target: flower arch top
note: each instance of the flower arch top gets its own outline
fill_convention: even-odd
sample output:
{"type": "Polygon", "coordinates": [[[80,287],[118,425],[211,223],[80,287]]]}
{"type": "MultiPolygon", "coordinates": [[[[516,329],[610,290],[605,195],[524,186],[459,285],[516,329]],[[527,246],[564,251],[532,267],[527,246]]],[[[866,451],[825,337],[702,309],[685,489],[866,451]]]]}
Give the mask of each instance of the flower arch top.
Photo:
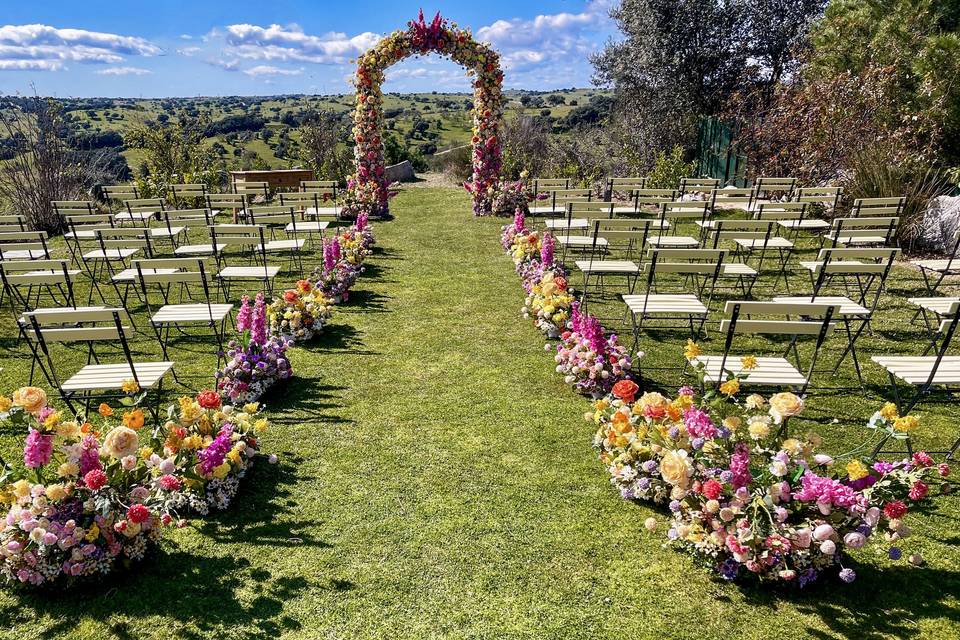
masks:
{"type": "Polygon", "coordinates": [[[460,28],[437,14],[430,23],[425,22],[422,9],[417,20],[409,22],[407,29],[394,31],[358,58],[355,80],[356,104],[354,115],[354,131],[356,172],[348,182],[347,210],[353,212],[382,213],[387,210],[389,196],[388,183],[385,177],[384,150],[381,132],[383,127],[383,99],[381,88],[386,68],[412,55],[436,53],[449,58],[465,67],[469,76],[474,76],[473,143],[473,179],[464,185],[473,195],[473,209],[479,216],[491,212],[494,193],[501,168],[501,148],[498,135],[502,111],[502,73],[499,63],[499,54],[485,44],[476,42],[469,31],[460,28]]]}

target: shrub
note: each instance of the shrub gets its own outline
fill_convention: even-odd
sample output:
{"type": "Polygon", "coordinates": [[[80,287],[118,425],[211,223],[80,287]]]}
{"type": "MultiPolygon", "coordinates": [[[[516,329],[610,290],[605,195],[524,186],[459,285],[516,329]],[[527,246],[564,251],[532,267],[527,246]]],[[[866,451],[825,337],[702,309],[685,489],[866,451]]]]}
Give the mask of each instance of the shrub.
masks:
{"type": "Polygon", "coordinates": [[[655,158],[654,165],[647,182],[649,188],[670,189],[675,189],[679,187],[681,178],[692,176],[694,169],[694,164],[685,162],[683,149],[679,145],[675,145],[669,155],[662,149],[655,158]]]}

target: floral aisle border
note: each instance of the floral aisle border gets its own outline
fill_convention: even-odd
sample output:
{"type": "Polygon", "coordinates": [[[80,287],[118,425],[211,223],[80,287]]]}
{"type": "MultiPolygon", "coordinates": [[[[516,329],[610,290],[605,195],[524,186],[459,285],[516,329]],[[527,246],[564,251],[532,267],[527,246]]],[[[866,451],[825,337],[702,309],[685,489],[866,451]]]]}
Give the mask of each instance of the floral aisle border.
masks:
{"type": "MultiPolygon", "coordinates": [[[[268,306],[262,292],[252,305],[246,296],[237,319],[238,328],[246,334],[247,348],[232,344],[230,360],[217,381],[222,392],[207,390],[180,399],[166,411],[166,419],[149,426],[147,417],[137,405],[143,396],[132,379],[124,383],[125,396],[119,408],[103,403],[92,416],[67,416],[51,404],[42,388],[23,387],[9,397],[0,395],[0,420],[26,432],[23,449],[23,464],[15,468],[0,459],[0,502],[6,509],[0,528],[0,574],[6,584],[25,587],[47,585],[67,590],[76,580],[107,577],[116,570],[141,560],[161,539],[166,526],[187,526],[186,516],[207,516],[210,511],[229,508],[251,466],[262,457],[275,464],[278,456],[261,452],[261,438],[270,428],[259,403],[252,400],[276,382],[293,375],[285,354],[291,345],[315,336],[329,317],[332,306],[323,277],[316,281],[302,280],[268,306]]],[[[319,271],[350,271],[353,283],[376,244],[372,230],[364,214],[329,241],[324,255],[337,257],[319,271]]]]}
{"type": "MultiPolygon", "coordinates": [[[[740,398],[741,383],[756,365],[755,357],[742,358],[743,373],[702,394],[685,386],[672,399],[655,392],[642,393],[631,375],[631,357],[612,334],[608,338],[598,320],[581,312],[567,286],[565,268],[554,261],[552,235],[527,227],[523,206],[517,207],[513,222],[501,228],[501,246],[511,256],[527,296],[521,313],[548,337],[547,351],[555,350],[556,369],[575,390],[595,400],[585,418],[597,427],[593,443],[615,486],[624,498],[669,507],[667,541],[675,548],[688,552],[721,578],[805,586],[831,571],[845,583],[857,579],[847,554],[869,546],[886,546],[889,559],[898,560],[904,555],[901,545],[911,532],[904,519],[915,506],[929,499],[937,483],[944,494],[950,491],[948,464],[936,464],[924,451],[896,461],[870,461],[861,454],[872,446],[870,442],[836,458],[817,451],[822,441],[815,433],[793,438],[787,428],[789,420],[804,411],[804,400],[789,392],[740,398]]],[[[898,416],[895,405],[888,403],[870,419],[868,426],[878,438],[901,439],[919,423],[915,416],[898,416]]],[[[699,355],[699,347],[690,340],[683,352],[688,361],[699,355]]],[[[658,519],[650,516],[643,524],[651,533],[659,528],[658,519]]],[[[918,552],[907,555],[912,564],[924,563],[918,552]]],[[[703,390],[702,368],[695,368],[703,390]]]]}
{"type": "Polygon", "coordinates": [[[473,195],[473,211],[479,215],[491,213],[502,160],[502,150],[498,134],[502,115],[503,99],[501,88],[503,77],[499,62],[499,54],[485,44],[476,42],[469,31],[447,21],[438,12],[430,23],[426,22],[421,9],[417,20],[409,22],[406,30],[397,30],[382,39],[372,48],[358,58],[354,82],[356,89],[356,106],[354,112],[354,130],[356,173],[349,178],[344,210],[355,215],[360,212],[378,215],[387,212],[390,194],[385,174],[383,138],[383,98],[381,89],[385,69],[412,55],[435,53],[451,59],[466,68],[467,76],[474,76],[473,143],[473,174],[471,182],[465,185],[473,195]]]}

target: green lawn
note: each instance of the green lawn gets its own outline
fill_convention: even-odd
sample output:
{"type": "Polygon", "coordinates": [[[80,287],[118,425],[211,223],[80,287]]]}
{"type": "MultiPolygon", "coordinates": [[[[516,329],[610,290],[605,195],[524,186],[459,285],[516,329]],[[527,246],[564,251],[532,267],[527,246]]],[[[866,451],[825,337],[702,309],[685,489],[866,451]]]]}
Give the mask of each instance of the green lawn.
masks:
{"type": "MultiPolygon", "coordinates": [[[[316,343],[293,350],[296,380],[267,399],[274,426],[263,447],[280,455],[278,466],[256,466],[230,511],[170,532],[153,558],[103,587],[85,587],[72,596],[0,592],[0,635],[4,638],[551,638],[870,638],[893,637],[955,638],[960,636],[960,501],[954,496],[938,497],[927,514],[909,519],[916,534],[903,548],[923,553],[929,564],[915,569],[864,554],[856,560],[856,583],[820,585],[800,593],[769,592],[716,581],[685,556],[661,546],[665,536],[643,531],[643,519],[662,512],[620,500],[591,449],[592,428],[581,419],[589,404],[562,384],[538,331],[518,316],[524,292],[498,242],[501,219],[474,219],[466,194],[459,190],[418,188],[404,191],[393,203],[394,221],[376,223],[379,247],[351,298],[316,343]]],[[[852,388],[849,366],[823,383],[848,390],[815,390],[798,428],[816,426],[831,453],[845,452],[866,437],[862,424],[889,393],[879,370],[868,364],[868,393],[852,388]]],[[[871,335],[862,339],[862,353],[922,351],[920,330],[907,324],[907,294],[918,289],[916,274],[899,269],[871,335]]],[[[27,349],[14,340],[13,324],[3,320],[0,388],[8,392],[26,380],[27,349]]],[[[928,404],[918,436],[924,444],[946,444],[958,428],[956,406],[928,404]]],[[[648,366],[677,366],[684,335],[664,333],[644,340],[648,366]]],[[[210,343],[185,340],[174,354],[186,374],[201,376],[213,372],[210,343]]],[[[19,434],[0,428],[0,450],[8,460],[17,458],[19,434]]],[[[675,387],[676,372],[648,372],[653,381],[675,387]]],[[[146,355],[158,351],[150,339],[141,336],[137,346],[146,355]]],[[[723,347],[714,325],[705,352],[723,347]]]]}

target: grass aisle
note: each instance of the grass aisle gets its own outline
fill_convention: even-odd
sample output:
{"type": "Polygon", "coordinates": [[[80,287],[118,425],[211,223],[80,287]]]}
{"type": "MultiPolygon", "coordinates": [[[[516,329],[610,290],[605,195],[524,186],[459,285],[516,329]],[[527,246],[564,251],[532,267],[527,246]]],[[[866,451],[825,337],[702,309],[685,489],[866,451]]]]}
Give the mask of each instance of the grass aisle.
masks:
{"type": "MultiPolygon", "coordinates": [[[[378,250],[353,296],[316,345],[294,351],[295,381],[269,401],[274,426],[264,449],[280,454],[280,465],[257,467],[230,511],[171,534],[159,555],[108,590],[94,589],[71,598],[0,594],[0,623],[5,638],[462,638],[708,638],[957,636],[957,574],[932,557],[934,568],[859,568],[861,582],[784,599],[713,581],[688,558],[660,547],[662,536],[642,532],[641,522],[654,511],[620,500],[590,448],[591,428],[579,418],[589,406],[561,383],[534,327],[517,319],[523,292],[496,240],[501,220],[474,220],[465,194],[449,189],[411,189],[394,201],[395,221],[377,224],[378,250]]],[[[956,542],[954,512],[929,523],[956,542]]]]}

